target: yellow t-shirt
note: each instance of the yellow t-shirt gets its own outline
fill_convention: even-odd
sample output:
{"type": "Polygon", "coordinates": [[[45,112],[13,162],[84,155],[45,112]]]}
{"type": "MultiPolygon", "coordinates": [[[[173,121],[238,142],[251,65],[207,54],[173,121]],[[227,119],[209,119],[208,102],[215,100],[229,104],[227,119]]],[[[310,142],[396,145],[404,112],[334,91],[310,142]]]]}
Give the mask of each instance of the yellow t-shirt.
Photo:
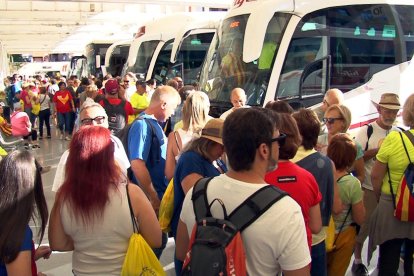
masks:
{"type": "MultiPolygon", "coordinates": [[[[387,135],[382,144],[375,158],[382,163],[387,164],[390,171],[391,180],[394,194],[396,194],[399,183],[406,168],[409,163],[409,160],[403,146],[400,135],[398,131],[392,131],[387,135]]],[[[412,161],[414,161],[414,146],[406,135],[402,133],[403,138],[409,155],[412,161]]],[[[389,179],[387,171],[382,182],[381,192],[389,195],[391,194],[388,179],[389,179]]],[[[410,130],[411,133],[414,133],[414,130],[410,130]]]]}
{"type": "MultiPolygon", "coordinates": [[[[149,105],[149,101],[146,94],[141,95],[137,93],[135,93],[131,96],[130,101],[130,102],[133,108],[136,109],[146,109],[149,105]]],[[[138,117],[136,116],[135,116],[133,117],[138,117]]]]}

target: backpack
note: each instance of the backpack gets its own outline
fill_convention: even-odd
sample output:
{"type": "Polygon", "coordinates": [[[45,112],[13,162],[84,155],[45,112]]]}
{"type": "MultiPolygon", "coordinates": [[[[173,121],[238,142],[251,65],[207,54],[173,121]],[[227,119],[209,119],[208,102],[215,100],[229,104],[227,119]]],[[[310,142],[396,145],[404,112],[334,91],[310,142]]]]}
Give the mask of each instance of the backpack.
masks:
{"type": "MultiPolygon", "coordinates": [[[[394,207],[394,216],[401,221],[414,221],[414,192],[413,188],[414,184],[414,166],[409,155],[401,132],[399,132],[404,148],[406,154],[409,160],[409,164],[408,164],[400,181],[398,186],[396,196],[394,193],[392,186],[390,175],[390,171],[387,166],[388,180],[393,201],[394,207]]],[[[409,138],[414,146],[414,137],[412,133],[408,130],[409,131],[404,131],[405,135],[409,138]]]]}
{"type": "Polygon", "coordinates": [[[268,185],[258,190],[250,196],[228,216],[222,199],[216,198],[209,204],[207,198],[207,187],[212,178],[203,178],[198,181],[193,188],[192,197],[194,211],[196,219],[196,223],[193,228],[190,243],[189,250],[184,261],[182,275],[247,275],[246,266],[246,259],[241,234],[241,232],[249,226],[275,203],[288,194],[273,186],[268,185]],[[215,202],[220,204],[223,211],[224,219],[219,219],[212,216],[210,209],[215,202]]]}
{"type": "Polygon", "coordinates": [[[126,102],[125,100],[121,100],[120,104],[116,105],[112,105],[105,97],[103,100],[104,104],[104,108],[107,114],[108,118],[109,129],[115,134],[123,128],[125,127],[127,120],[127,116],[125,110],[125,106],[126,102]]]}
{"type": "MultiPolygon", "coordinates": [[[[116,133],[115,136],[119,138],[125,150],[128,157],[129,159],[130,157],[128,143],[128,138],[130,129],[134,123],[138,120],[143,120],[147,123],[146,124],[150,126],[151,132],[151,147],[149,153],[149,159],[148,161],[152,164],[154,164],[160,162],[160,143],[158,139],[154,128],[152,124],[145,118],[138,117],[130,124],[128,124],[123,128],[116,133]]],[[[135,180],[134,181],[133,173],[131,168],[128,168],[127,173],[128,179],[137,184],[135,180]]]]}

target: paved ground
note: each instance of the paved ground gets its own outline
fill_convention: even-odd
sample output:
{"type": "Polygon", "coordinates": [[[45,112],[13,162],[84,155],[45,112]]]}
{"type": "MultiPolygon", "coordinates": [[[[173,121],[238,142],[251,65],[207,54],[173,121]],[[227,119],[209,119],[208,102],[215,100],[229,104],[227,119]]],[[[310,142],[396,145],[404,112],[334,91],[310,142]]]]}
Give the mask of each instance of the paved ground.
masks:
{"type": "MultiPolygon", "coordinates": [[[[47,139],[39,141],[41,148],[34,151],[38,159],[42,164],[51,166],[52,167],[50,171],[42,175],[43,178],[44,190],[49,209],[50,210],[53,204],[54,198],[54,194],[51,190],[56,167],[63,152],[67,149],[69,142],[56,139],[57,135],[53,132],[51,141],[47,139]]],[[[60,276],[73,275],[71,272],[71,259],[72,255],[71,252],[61,253],[63,252],[53,252],[49,260],[39,260],[37,263],[38,267],[38,271],[41,271],[49,276],[60,276]]],[[[167,246],[161,258],[161,262],[168,275],[174,275],[174,266],[173,262],[174,250],[174,243],[173,239],[169,239],[167,246]]],[[[376,264],[377,250],[369,269],[371,275],[377,275],[375,270],[376,264]]],[[[45,236],[41,244],[48,244],[47,229],[45,236]]],[[[32,222],[31,226],[36,234],[36,227],[32,222]]],[[[347,275],[351,275],[349,267],[347,275]]],[[[364,252],[364,261],[367,255],[364,252]]],[[[400,276],[404,274],[400,272],[400,276]]]]}

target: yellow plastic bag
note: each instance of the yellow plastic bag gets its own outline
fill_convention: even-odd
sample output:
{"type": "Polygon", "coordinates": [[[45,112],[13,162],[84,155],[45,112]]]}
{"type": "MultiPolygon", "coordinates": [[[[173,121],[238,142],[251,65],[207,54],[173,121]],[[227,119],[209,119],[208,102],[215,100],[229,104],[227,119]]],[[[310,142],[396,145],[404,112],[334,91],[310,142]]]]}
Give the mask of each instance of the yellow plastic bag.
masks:
{"type": "Polygon", "coordinates": [[[159,220],[160,226],[162,231],[167,233],[171,231],[171,222],[173,214],[174,204],[174,183],[173,179],[171,179],[164,194],[160,204],[159,213],[159,220]]]}
{"type": "Polygon", "coordinates": [[[325,244],[326,248],[326,252],[329,252],[335,249],[335,224],[332,216],[331,215],[328,227],[325,227],[326,235],[325,244]]]}
{"type": "Polygon", "coordinates": [[[127,253],[122,267],[121,276],[131,276],[140,275],[145,276],[162,275],[160,276],[166,275],[159,261],[151,248],[140,234],[133,233],[130,238],[127,253]]]}

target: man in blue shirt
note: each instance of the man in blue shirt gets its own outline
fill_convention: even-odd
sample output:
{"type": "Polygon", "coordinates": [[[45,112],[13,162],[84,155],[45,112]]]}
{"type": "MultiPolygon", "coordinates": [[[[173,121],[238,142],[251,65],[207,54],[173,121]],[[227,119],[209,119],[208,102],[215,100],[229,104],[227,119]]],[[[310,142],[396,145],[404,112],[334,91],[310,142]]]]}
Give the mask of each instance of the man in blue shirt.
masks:
{"type": "MultiPolygon", "coordinates": [[[[169,86],[163,86],[156,89],[152,97],[148,108],[139,116],[143,120],[134,120],[128,134],[128,156],[130,160],[133,177],[147,195],[156,213],[158,213],[160,202],[168,184],[164,173],[165,165],[167,143],[167,139],[161,127],[158,122],[163,123],[171,116],[181,100],[177,91],[173,88],[169,86]]],[[[166,237],[163,237],[163,248],[166,242],[166,237]]],[[[159,258],[162,251],[155,252],[159,258]]]]}

